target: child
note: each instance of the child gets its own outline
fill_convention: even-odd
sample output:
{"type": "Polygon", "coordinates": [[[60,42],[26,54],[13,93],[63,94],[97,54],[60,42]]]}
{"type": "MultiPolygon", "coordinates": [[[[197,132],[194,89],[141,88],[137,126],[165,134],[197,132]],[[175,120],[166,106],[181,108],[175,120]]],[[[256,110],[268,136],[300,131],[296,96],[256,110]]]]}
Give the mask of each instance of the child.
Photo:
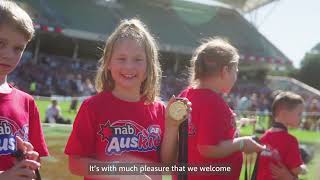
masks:
{"type": "Polygon", "coordinates": [[[46,111],[45,123],[56,123],[58,118],[62,117],[61,116],[61,109],[59,105],[58,104],[57,100],[52,100],[51,103],[51,105],[49,105],[46,111]]]}
{"type": "Polygon", "coordinates": [[[300,153],[298,142],[296,138],[288,133],[287,128],[292,127],[296,128],[300,126],[299,125],[304,107],[303,106],[304,102],[301,96],[298,95],[291,92],[280,92],[275,98],[272,105],[272,125],[270,129],[262,136],[260,140],[262,144],[266,144],[270,151],[263,151],[260,156],[258,168],[257,173],[257,180],[272,180],[270,168],[271,163],[276,164],[282,163],[295,177],[306,172],[305,164],[304,166],[300,153]]]}
{"type": "Polygon", "coordinates": [[[67,124],[71,124],[71,121],[68,119],[65,120],[62,116],[61,108],[60,107],[57,100],[52,100],[52,104],[48,106],[47,110],[46,111],[45,123],[50,123],[67,124]]]}
{"type": "Polygon", "coordinates": [[[240,137],[236,129],[235,115],[224,100],[221,93],[229,93],[237,78],[239,56],[236,49],[224,40],[217,38],[208,40],[196,49],[191,61],[192,64],[190,73],[192,86],[183,91],[180,96],[188,98],[192,104],[191,120],[189,124],[188,151],[188,164],[212,164],[228,166],[232,166],[232,171],[227,175],[210,174],[209,176],[191,175],[187,176],[189,180],[198,179],[213,179],[234,180],[239,179],[242,163],[242,151],[248,153],[261,151],[264,148],[248,137],[240,137]]]}
{"type": "MultiPolygon", "coordinates": [[[[41,127],[38,110],[34,100],[31,96],[13,87],[7,83],[7,77],[9,73],[13,71],[18,63],[27,44],[32,38],[34,31],[33,23],[27,13],[14,3],[10,1],[2,1],[0,3],[0,82],[0,163],[0,173],[4,173],[1,175],[15,175],[24,176],[30,177],[31,170],[35,169],[35,165],[21,166],[21,163],[14,165],[15,159],[10,155],[16,152],[16,136],[20,137],[25,141],[31,143],[35,150],[29,149],[28,152],[38,154],[40,157],[49,155],[44,139],[41,127]]],[[[30,160],[22,161],[22,164],[25,163],[30,160]]]]}
{"type": "MultiPolygon", "coordinates": [[[[158,59],[158,50],[155,41],[142,22],[136,19],[124,20],[120,24],[107,40],[104,51],[104,54],[100,61],[101,64],[96,77],[96,86],[98,94],[87,99],[82,104],[75,120],[73,130],[68,141],[65,152],[69,157],[69,168],[72,173],[76,175],[83,176],[88,180],[97,177],[87,175],[88,169],[87,162],[155,162],[173,163],[176,161],[178,138],[178,130],[179,124],[183,121],[175,121],[167,116],[164,105],[156,100],[159,93],[160,80],[161,74],[160,65],[158,59]]],[[[161,176],[152,178],[160,179],[161,176]]],[[[112,179],[109,175],[106,179],[112,179]]],[[[173,102],[172,98],[169,105],[173,102]]],[[[133,179],[132,175],[129,179],[133,179]]]]}

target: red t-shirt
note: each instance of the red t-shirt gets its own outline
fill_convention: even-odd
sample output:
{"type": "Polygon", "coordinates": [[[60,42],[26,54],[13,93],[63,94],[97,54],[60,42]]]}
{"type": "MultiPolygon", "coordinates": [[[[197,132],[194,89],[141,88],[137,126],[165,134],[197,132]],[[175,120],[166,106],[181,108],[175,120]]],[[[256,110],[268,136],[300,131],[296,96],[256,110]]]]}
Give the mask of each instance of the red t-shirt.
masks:
{"type": "Polygon", "coordinates": [[[189,88],[182,92],[180,96],[183,97],[187,97],[192,104],[191,120],[189,120],[188,152],[188,163],[191,164],[212,164],[231,166],[232,170],[230,175],[223,175],[211,174],[205,176],[195,175],[193,176],[189,175],[188,180],[200,179],[202,180],[206,179],[229,180],[234,180],[239,179],[242,165],[242,154],[240,151],[232,154],[224,158],[206,158],[201,155],[198,150],[197,145],[216,145],[223,141],[232,139],[238,136],[236,132],[235,119],[233,111],[229,107],[220,95],[208,89],[197,89],[189,88]]]}
{"type": "MultiPolygon", "coordinates": [[[[156,163],[160,162],[160,148],[164,129],[165,113],[165,107],[162,103],[156,102],[149,104],[145,104],[142,100],[138,102],[128,102],[118,99],[109,92],[102,92],[85,100],[82,104],[74,122],[73,129],[65,149],[65,153],[68,155],[78,155],[84,157],[88,157],[107,162],[117,161],[120,162],[151,162],[156,163]],[[130,159],[133,156],[135,160],[130,159]]],[[[88,180],[90,178],[84,178],[88,180]]]]}
{"type": "Polygon", "coordinates": [[[38,110],[33,97],[17,89],[12,87],[12,92],[8,94],[4,94],[0,93],[0,163],[0,171],[5,171],[12,167],[15,159],[10,156],[16,151],[16,145],[15,136],[19,136],[24,140],[29,142],[34,146],[34,150],[38,152],[40,157],[48,155],[48,150],[44,138],[41,126],[38,110]]]}
{"type": "Polygon", "coordinates": [[[299,147],[297,139],[286,131],[280,131],[276,132],[268,131],[261,137],[260,142],[266,145],[270,148],[272,153],[266,153],[262,152],[260,156],[257,174],[257,180],[273,180],[271,175],[270,164],[271,162],[276,163],[279,161],[283,163],[289,170],[296,168],[303,164],[303,162],[300,154],[299,147]]]}

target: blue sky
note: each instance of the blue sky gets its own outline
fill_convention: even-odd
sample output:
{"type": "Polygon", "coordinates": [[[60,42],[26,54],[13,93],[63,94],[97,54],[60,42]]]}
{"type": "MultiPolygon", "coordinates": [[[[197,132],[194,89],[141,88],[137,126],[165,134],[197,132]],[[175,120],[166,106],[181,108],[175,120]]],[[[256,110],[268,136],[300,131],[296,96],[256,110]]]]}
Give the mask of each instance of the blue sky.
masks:
{"type": "Polygon", "coordinates": [[[258,30],[264,35],[287,56],[294,63],[295,67],[299,67],[300,63],[306,52],[310,51],[316,44],[320,42],[320,9],[320,0],[281,0],[274,3],[268,5],[259,9],[256,13],[252,13],[247,19],[253,19],[254,15],[257,15],[256,21],[255,21],[258,26],[258,30]]]}
{"type": "MultiPolygon", "coordinates": [[[[272,43],[279,49],[291,60],[292,60],[295,67],[300,67],[300,63],[306,52],[310,51],[316,44],[320,42],[320,0],[278,0],[261,8],[256,11],[245,16],[249,21],[253,20],[257,26],[258,30],[272,43]]],[[[218,3],[211,0],[184,0],[186,1],[190,1],[213,5],[218,3]]]]}

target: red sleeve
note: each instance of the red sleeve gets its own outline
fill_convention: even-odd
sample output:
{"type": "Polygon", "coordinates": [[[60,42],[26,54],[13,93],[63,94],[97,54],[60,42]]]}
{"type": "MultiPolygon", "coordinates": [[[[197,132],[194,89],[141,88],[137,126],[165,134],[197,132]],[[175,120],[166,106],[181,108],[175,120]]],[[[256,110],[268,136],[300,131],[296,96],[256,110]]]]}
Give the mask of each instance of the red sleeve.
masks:
{"type": "Polygon", "coordinates": [[[65,149],[65,154],[70,155],[76,155],[83,156],[87,157],[94,156],[95,152],[95,129],[94,118],[90,113],[89,107],[88,105],[88,101],[84,101],[80,108],[73,125],[73,129],[70,136],[66,146],[65,149]]]}
{"type": "Polygon", "coordinates": [[[288,144],[289,147],[288,148],[289,150],[287,154],[284,159],[284,162],[286,166],[290,169],[296,168],[303,164],[303,162],[301,156],[297,139],[293,138],[288,144]]]}
{"type": "Polygon", "coordinates": [[[179,97],[187,97],[189,89],[186,89],[182,91],[178,96],[179,97]]]}
{"type": "Polygon", "coordinates": [[[39,114],[39,112],[34,100],[33,99],[30,101],[29,108],[29,140],[30,142],[33,146],[35,151],[38,152],[40,157],[47,156],[49,155],[46,143],[45,142],[45,141],[42,129],[39,114]]]}
{"type": "Polygon", "coordinates": [[[207,105],[201,108],[197,108],[197,109],[202,111],[196,115],[200,118],[199,125],[197,132],[198,133],[197,140],[199,145],[215,145],[219,143],[224,139],[225,139],[224,134],[224,126],[222,117],[221,112],[224,112],[221,110],[221,106],[219,106],[215,103],[210,103],[210,105],[207,105]]]}

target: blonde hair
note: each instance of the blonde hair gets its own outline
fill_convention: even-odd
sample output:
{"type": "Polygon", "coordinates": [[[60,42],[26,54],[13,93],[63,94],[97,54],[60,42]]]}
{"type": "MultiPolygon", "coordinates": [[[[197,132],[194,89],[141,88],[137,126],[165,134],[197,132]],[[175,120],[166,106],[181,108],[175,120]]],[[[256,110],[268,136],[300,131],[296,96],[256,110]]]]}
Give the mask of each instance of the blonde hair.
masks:
{"type": "Polygon", "coordinates": [[[139,19],[134,18],[129,20],[126,19],[121,21],[119,26],[115,30],[109,37],[106,42],[102,57],[99,61],[99,67],[97,72],[95,82],[97,92],[107,91],[111,91],[115,88],[115,84],[112,78],[111,73],[107,68],[110,62],[114,46],[117,41],[128,38],[136,41],[143,44],[144,46],[147,59],[147,73],[146,80],[142,84],[140,88],[140,92],[141,96],[146,98],[145,102],[154,102],[159,95],[160,91],[160,82],[162,74],[158,57],[158,46],[155,40],[147,28],[139,19]]]}
{"type": "Polygon", "coordinates": [[[34,28],[33,23],[29,15],[21,8],[15,3],[11,1],[4,0],[0,0],[0,27],[3,26],[9,26],[13,28],[18,32],[23,34],[28,41],[30,41],[31,40],[33,36],[35,31],[34,28]]]}
{"type": "Polygon", "coordinates": [[[232,46],[229,42],[221,38],[215,37],[213,38],[205,39],[201,45],[196,49],[193,55],[191,60],[190,77],[190,84],[194,84],[202,78],[210,76],[215,75],[225,66],[231,67],[238,64],[239,58],[238,52],[236,48],[232,46]]]}

